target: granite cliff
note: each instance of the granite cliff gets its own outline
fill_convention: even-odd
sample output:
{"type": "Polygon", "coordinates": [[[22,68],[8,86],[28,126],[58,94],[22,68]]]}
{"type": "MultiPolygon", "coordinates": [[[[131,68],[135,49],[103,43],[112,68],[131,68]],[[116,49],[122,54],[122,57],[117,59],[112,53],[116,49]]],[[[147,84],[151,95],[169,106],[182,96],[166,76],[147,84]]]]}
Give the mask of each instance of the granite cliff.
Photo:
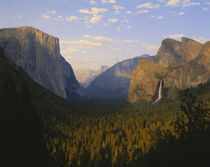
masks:
{"type": "Polygon", "coordinates": [[[157,97],[159,88],[159,84],[162,79],[163,83],[163,89],[164,97],[169,98],[175,98],[178,94],[178,90],[194,87],[198,86],[199,84],[207,82],[210,78],[210,41],[203,44],[187,38],[182,38],[181,42],[170,39],[166,39],[163,41],[161,46],[154,61],[140,61],[140,62],[137,68],[133,73],[129,90],[128,99],[132,104],[141,100],[154,101],[157,97]]]}
{"type": "Polygon", "coordinates": [[[130,83],[130,81],[132,73],[136,68],[140,59],[151,59],[155,58],[153,56],[143,55],[144,56],[137,57],[120,62],[107,69],[106,71],[102,73],[92,81],[90,85],[86,88],[86,90],[89,96],[94,99],[126,99],[128,95],[128,91],[130,83]]]}
{"type": "Polygon", "coordinates": [[[74,75],[73,69],[71,67],[60,54],[59,39],[57,38],[42,32],[32,27],[21,27],[17,28],[9,28],[0,30],[0,45],[5,51],[5,55],[10,59],[17,65],[22,67],[34,81],[38,83],[48,89],[52,91],[56,94],[64,98],[67,98],[71,100],[79,99],[83,99],[86,95],[83,89],[79,84],[74,75]]]}

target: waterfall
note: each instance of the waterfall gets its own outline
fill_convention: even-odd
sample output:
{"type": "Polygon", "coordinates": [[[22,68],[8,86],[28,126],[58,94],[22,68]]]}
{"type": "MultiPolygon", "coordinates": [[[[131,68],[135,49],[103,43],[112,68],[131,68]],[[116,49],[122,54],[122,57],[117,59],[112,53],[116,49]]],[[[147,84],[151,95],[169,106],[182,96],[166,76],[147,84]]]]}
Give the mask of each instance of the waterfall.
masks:
{"type": "Polygon", "coordinates": [[[163,80],[160,80],[159,88],[158,93],[158,98],[153,102],[155,103],[159,102],[162,98],[162,92],[163,84],[163,80]]]}

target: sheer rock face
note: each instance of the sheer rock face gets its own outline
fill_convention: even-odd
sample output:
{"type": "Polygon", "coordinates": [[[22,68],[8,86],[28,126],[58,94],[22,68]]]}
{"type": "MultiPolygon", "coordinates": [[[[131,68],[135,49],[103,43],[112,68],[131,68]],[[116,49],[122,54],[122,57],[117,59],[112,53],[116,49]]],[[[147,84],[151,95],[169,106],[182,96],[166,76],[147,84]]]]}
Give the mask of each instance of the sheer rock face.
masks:
{"type": "Polygon", "coordinates": [[[137,69],[133,72],[130,84],[129,92],[128,96],[128,100],[131,102],[136,102],[140,100],[152,101],[153,99],[154,94],[157,92],[159,82],[161,78],[158,78],[158,75],[164,75],[167,73],[167,69],[151,60],[141,60],[138,65],[137,69]],[[159,73],[159,74],[157,73],[158,71],[159,73]]]}
{"type": "Polygon", "coordinates": [[[5,55],[9,58],[16,64],[24,69],[34,81],[35,81],[46,88],[52,91],[56,94],[64,98],[72,99],[70,100],[84,98],[85,94],[84,90],[81,88],[74,75],[74,73],[71,67],[60,54],[59,39],[57,38],[42,32],[34,28],[30,27],[21,27],[19,28],[12,28],[4,29],[0,30],[0,47],[4,48],[5,51],[5,55]]]}
{"type": "Polygon", "coordinates": [[[167,39],[163,40],[162,44],[159,50],[155,59],[155,61],[159,64],[163,66],[176,66],[183,65],[197,57],[203,45],[196,41],[183,37],[181,41],[181,42],[171,39],[167,39]]]}
{"type": "Polygon", "coordinates": [[[128,91],[130,83],[132,73],[136,68],[140,59],[144,58],[145,59],[152,59],[155,57],[151,56],[145,55],[141,57],[137,57],[120,62],[114,65],[101,74],[97,77],[91,83],[86,89],[88,95],[94,99],[126,99],[128,95],[128,91]]]}
{"type": "Polygon", "coordinates": [[[199,84],[207,82],[210,78],[210,42],[206,42],[205,44],[201,44],[197,42],[187,38],[182,38],[181,42],[176,41],[171,39],[167,39],[163,41],[161,46],[155,59],[155,61],[145,62],[140,62],[137,68],[134,72],[132,76],[129,92],[128,98],[130,102],[134,103],[140,101],[140,100],[153,101],[157,94],[157,89],[159,81],[163,79],[164,87],[164,96],[168,98],[173,98],[177,96],[179,90],[198,86],[199,84]]]}

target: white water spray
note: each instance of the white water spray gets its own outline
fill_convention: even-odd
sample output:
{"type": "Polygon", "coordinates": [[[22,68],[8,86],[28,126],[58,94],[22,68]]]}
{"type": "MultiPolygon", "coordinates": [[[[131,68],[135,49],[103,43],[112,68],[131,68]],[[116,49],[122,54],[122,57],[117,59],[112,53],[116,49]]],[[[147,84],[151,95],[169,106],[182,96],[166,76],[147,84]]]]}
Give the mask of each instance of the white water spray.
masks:
{"type": "Polygon", "coordinates": [[[153,102],[155,103],[159,102],[162,98],[162,92],[163,84],[163,80],[160,80],[159,88],[158,93],[158,98],[153,102]]]}

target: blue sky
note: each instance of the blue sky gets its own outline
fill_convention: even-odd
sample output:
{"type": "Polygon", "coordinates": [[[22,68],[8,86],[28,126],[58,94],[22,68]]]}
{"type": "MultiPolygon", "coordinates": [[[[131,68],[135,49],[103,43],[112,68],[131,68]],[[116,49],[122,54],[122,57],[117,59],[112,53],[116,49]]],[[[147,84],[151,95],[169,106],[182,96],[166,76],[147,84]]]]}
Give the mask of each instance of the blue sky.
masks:
{"type": "Polygon", "coordinates": [[[74,68],[82,68],[97,69],[101,65],[108,65],[110,66],[119,61],[144,54],[155,55],[163,39],[168,37],[180,40],[180,37],[184,36],[195,39],[201,42],[205,42],[206,40],[210,40],[210,0],[0,0],[0,28],[24,26],[33,26],[47,33],[54,35],[60,39],[61,53],[74,68]]]}

